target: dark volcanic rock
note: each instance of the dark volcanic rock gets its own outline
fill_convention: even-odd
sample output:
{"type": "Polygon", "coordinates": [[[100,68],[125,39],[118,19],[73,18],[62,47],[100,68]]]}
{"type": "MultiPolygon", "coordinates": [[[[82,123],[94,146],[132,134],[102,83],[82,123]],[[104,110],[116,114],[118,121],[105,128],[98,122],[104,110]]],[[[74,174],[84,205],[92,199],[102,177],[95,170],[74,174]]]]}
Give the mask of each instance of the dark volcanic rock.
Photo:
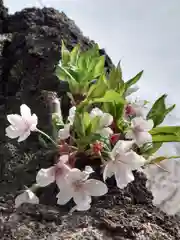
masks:
{"type": "MultiPolygon", "coordinates": [[[[19,193],[25,186],[31,186],[35,179],[36,172],[42,167],[46,168],[53,163],[53,152],[47,147],[40,144],[35,133],[24,142],[18,145],[17,141],[6,139],[4,130],[7,125],[6,115],[10,113],[18,112],[20,104],[25,103],[31,107],[33,112],[37,114],[39,118],[39,126],[50,134],[52,129],[50,120],[51,102],[55,92],[60,96],[64,95],[68,86],[59,81],[53,74],[56,65],[60,59],[61,40],[64,40],[70,50],[76,43],[80,43],[83,50],[92,46],[94,42],[83,36],[81,32],[72,20],[68,19],[65,14],[50,8],[39,9],[33,8],[23,10],[13,15],[7,15],[7,11],[0,0],[0,33],[4,33],[0,37],[0,239],[5,240],[45,240],[56,240],[61,239],[66,240],[70,239],[105,240],[113,239],[118,240],[127,240],[131,239],[140,240],[173,240],[180,239],[180,224],[177,218],[169,217],[152,206],[152,197],[145,187],[145,177],[140,173],[136,174],[136,181],[132,183],[124,190],[120,191],[112,185],[107,195],[94,200],[91,210],[85,213],[68,213],[70,206],[64,207],[59,207],[53,206],[55,199],[53,194],[56,190],[55,186],[50,186],[39,193],[42,205],[34,206],[26,204],[22,205],[19,209],[14,210],[13,206],[15,195],[19,193]]],[[[102,48],[99,53],[106,55],[106,67],[110,68],[113,64],[102,48]]],[[[67,111],[67,103],[65,98],[63,108],[67,111]]]]}

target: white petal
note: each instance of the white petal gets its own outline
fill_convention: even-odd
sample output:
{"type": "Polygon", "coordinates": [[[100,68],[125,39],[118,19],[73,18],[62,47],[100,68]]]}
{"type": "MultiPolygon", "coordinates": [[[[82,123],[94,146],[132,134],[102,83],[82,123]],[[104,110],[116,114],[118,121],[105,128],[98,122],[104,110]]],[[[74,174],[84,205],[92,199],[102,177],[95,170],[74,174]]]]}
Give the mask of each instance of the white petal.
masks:
{"type": "Polygon", "coordinates": [[[112,155],[115,156],[118,154],[121,154],[126,152],[131,149],[134,143],[134,141],[129,141],[119,140],[115,145],[112,151],[112,155]]]}
{"type": "Polygon", "coordinates": [[[147,143],[151,143],[152,141],[152,135],[150,133],[146,132],[136,132],[135,137],[136,144],[140,147],[144,144],[147,143]]]}
{"type": "Polygon", "coordinates": [[[22,119],[29,120],[31,117],[31,110],[27,105],[23,104],[20,106],[20,110],[21,116],[24,118],[22,119]]]}
{"type": "Polygon", "coordinates": [[[59,160],[61,161],[57,162],[63,164],[67,163],[69,159],[69,155],[65,154],[61,156],[60,156],[59,160]]]}
{"type": "Polygon", "coordinates": [[[94,171],[91,166],[85,166],[84,172],[85,172],[90,175],[90,174],[94,172],[94,171]]]}
{"type": "Polygon", "coordinates": [[[135,128],[136,128],[140,131],[149,131],[153,128],[153,124],[154,125],[152,120],[146,120],[141,117],[135,117],[137,118],[132,119],[132,127],[135,128]]]}
{"type": "Polygon", "coordinates": [[[127,166],[119,164],[119,167],[118,164],[116,169],[115,176],[115,177],[117,185],[118,188],[122,189],[127,186],[127,184],[133,181],[134,180],[134,176],[132,172],[131,171],[127,166]]]}
{"type": "Polygon", "coordinates": [[[90,117],[94,118],[95,117],[99,116],[99,117],[103,116],[103,112],[98,108],[96,107],[92,109],[90,113],[90,117]]]}
{"type": "Polygon", "coordinates": [[[103,128],[97,131],[96,133],[98,133],[102,136],[110,138],[108,137],[113,134],[113,132],[111,128],[107,127],[105,128],[103,128]]]}
{"type": "Polygon", "coordinates": [[[128,165],[128,166],[130,170],[134,170],[138,169],[145,164],[146,161],[145,158],[144,158],[133,151],[131,149],[131,151],[125,154],[121,157],[120,161],[125,164],[128,165]]]}
{"type": "Polygon", "coordinates": [[[111,125],[113,121],[113,116],[112,115],[108,113],[104,113],[100,120],[100,126],[104,128],[105,127],[107,127],[111,125]]]}
{"type": "Polygon", "coordinates": [[[134,133],[130,128],[125,135],[126,139],[135,139],[135,137],[134,133]]]}
{"type": "Polygon", "coordinates": [[[74,121],[76,111],[76,107],[74,106],[70,108],[69,112],[68,121],[69,121],[72,126],[74,121]]]}
{"type": "Polygon", "coordinates": [[[78,205],[80,207],[82,207],[90,204],[91,202],[91,197],[89,195],[88,196],[86,192],[82,191],[76,191],[78,192],[74,192],[73,197],[73,199],[77,206],[78,205]]]}
{"type": "Polygon", "coordinates": [[[84,205],[76,205],[74,208],[74,210],[82,211],[86,211],[90,209],[91,205],[90,204],[86,204],[84,205]]]}
{"type": "Polygon", "coordinates": [[[22,130],[16,129],[11,125],[7,127],[6,130],[6,136],[7,136],[12,139],[16,138],[22,134],[22,130]]]}
{"type": "Polygon", "coordinates": [[[76,168],[74,168],[70,170],[66,178],[68,183],[71,184],[72,184],[77,181],[84,180],[88,174],[86,172],[82,172],[78,169],[76,168]]]}
{"type": "Polygon", "coordinates": [[[64,128],[59,130],[59,134],[58,132],[59,137],[61,140],[65,140],[65,139],[69,138],[70,134],[70,124],[66,124],[65,126],[64,124],[64,128]]]}
{"type": "Polygon", "coordinates": [[[105,184],[102,182],[98,180],[92,179],[88,179],[90,180],[87,180],[85,184],[85,188],[88,192],[90,196],[101,196],[107,193],[108,192],[108,188],[107,188],[106,184],[105,184]]]}
{"type": "Polygon", "coordinates": [[[57,204],[62,205],[66,204],[72,197],[72,193],[71,189],[67,186],[67,187],[61,189],[61,190],[57,195],[56,197],[58,198],[57,203],[57,204]]]}
{"type": "Polygon", "coordinates": [[[108,178],[112,177],[114,174],[115,170],[115,166],[113,162],[114,161],[109,161],[111,162],[107,163],[104,169],[103,174],[103,179],[104,181],[108,178]]]}
{"type": "Polygon", "coordinates": [[[33,114],[28,121],[29,125],[30,125],[30,129],[31,131],[35,131],[36,129],[36,127],[38,123],[38,118],[36,114],[33,114]]]}
{"type": "Polygon", "coordinates": [[[25,125],[23,118],[19,115],[17,114],[9,114],[11,115],[7,115],[7,119],[10,123],[11,124],[17,128],[20,129],[24,129],[25,125]]]}
{"type": "Polygon", "coordinates": [[[51,167],[47,169],[40,169],[38,173],[37,172],[36,180],[37,184],[41,187],[44,187],[50,184],[55,181],[55,167],[51,167]]]}
{"type": "Polygon", "coordinates": [[[37,204],[39,203],[39,199],[32,191],[28,190],[26,190],[26,191],[16,197],[15,202],[15,207],[18,208],[21,204],[26,203],[37,204]]]}
{"type": "Polygon", "coordinates": [[[22,133],[22,135],[20,135],[19,139],[18,137],[18,142],[24,141],[24,140],[28,138],[30,134],[30,130],[28,128],[28,130],[22,133]]]}

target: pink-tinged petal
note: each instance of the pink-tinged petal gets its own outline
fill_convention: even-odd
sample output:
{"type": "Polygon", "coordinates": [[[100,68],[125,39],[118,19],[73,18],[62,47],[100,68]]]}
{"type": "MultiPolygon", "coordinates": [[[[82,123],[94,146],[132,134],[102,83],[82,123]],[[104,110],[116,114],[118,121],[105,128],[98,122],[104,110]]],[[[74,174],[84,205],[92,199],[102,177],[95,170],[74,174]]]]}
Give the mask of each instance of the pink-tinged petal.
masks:
{"type": "Polygon", "coordinates": [[[90,180],[87,180],[85,184],[85,189],[89,192],[87,193],[91,196],[101,196],[107,193],[108,192],[108,188],[107,188],[106,184],[105,184],[102,182],[98,180],[92,179],[88,179],[90,180]]]}
{"type": "Polygon", "coordinates": [[[67,175],[66,179],[69,184],[72,184],[77,181],[85,180],[87,178],[88,174],[86,172],[82,172],[78,169],[76,168],[74,168],[70,170],[67,175]]]}
{"type": "Polygon", "coordinates": [[[19,139],[18,137],[18,142],[21,142],[28,138],[30,134],[31,133],[29,129],[28,130],[22,133],[22,135],[20,135],[19,139]]]}
{"type": "Polygon", "coordinates": [[[82,190],[83,191],[80,191],[74,192],[73,197],[73,199],[77,206],[78,205],[79,207],[83,206],[81,207],[88,205],[90,205],[91,201],[92,201],[90,196],[88,195],[87,194],[87,193],[82,190]]]}
{"type": "Polygon", "coordinates": [[[152,141],[152,135],[150,133],[146,132],[137,132],[135,135],[135,140],[137,145],[140,147],[144,144],[147,143],[151,143],[152,141]]]}
{"type": "Polygon", "coordinates": [[[114,174],[115,169],[115,165],[114,165],[113,161],[109,161],[109,163],[107,163],[104,169],[103,174],[103,179],[104,181],[108,178],[112,177],[114,174]]]}
{"type": "Polygon", "coordinates": [[[120,162],[124,163],[124,164],[128,165],[129,169],[134,170],[138,169],[145,164],[146,161],[145,158],[139,155],[133,151],[132,150],[128,152],[121,157],[120,162]]]}
{"type": "Polygon", "coordinates": [[[138,130],[139,131],[149,131],[153,128],[153,124],[154,125],[152,120],[146,120],[141,117],[137,117],[133,119],[131,123],[132,123],[132,127],[138,130]]]}
{"type": "Polygon", "coordinates": [[[19,129],[24,129],[25,128],[25,124],[23,119],[20,115],[16,114],[9,114],[11,115],[7,115],[7,119],[10,123],[11,124],[14,126],[19,129]]]}
{"type": "Polygon", "coordinates": [[[28,122],[30,126],[30,130],[32,131],[36,131],[37,126],[38,122],[38,118],[36,114],[33,114],[28,121],[28,122]]]}
{"type": "Polygon", "coordinates": [[[65,154],[65,155],[60,156],[59,161],[59,163],[64,164],[68,162],[69,160],[69,155],[65,154]]]}
{"type": "Polygon", "coordinates": [[[20,107],[20,111],[21,115],[23,118],[24,119],[28,121],[31,117],[31,110],[26,104],[22,104],[20,107]]]}
{"type": "Polygon", "coordinates": [[[47,186],[55,181],[55,167],[51,167],[47,169],[40,169],[38,173],[37,172],[36,180],[37,184],[41,187],[43,187],[47,186]]]}
{"type": "Polygon", "coordinates": [[[7,136],[12,139],[19,137],[22,133],[22,131],[14,128],[11,124],[10,126],[7,127],[5,131],[6,131],[6,136],[7,136]]]}
{"type": "Polygon", "coordinates": [[[122,189],[128,185],[128,183],[132,182],[134,180],[134,176],[130,169],[127,166],[119,164],[119,167],[118,164],[116,170],[115,175],[116,183],[118,188],[122,189]]]}
{"type": "Polygon", "coordinates": [[[113,121],[113,116],[111,114],[107,113],[103,113],[103,114],[100,120],[100,126],[104,128],[105,127],[107,127],[111,125],[113,121]]]}
{"type": "Polygon", "coordinates": [[[63,187],[59,193],[58,193],[56,197],[57,199],[57,204],[62,205],[66,204],[72,197],[72,192],[70,188],[66,187],[64,189],[63,187]]]}

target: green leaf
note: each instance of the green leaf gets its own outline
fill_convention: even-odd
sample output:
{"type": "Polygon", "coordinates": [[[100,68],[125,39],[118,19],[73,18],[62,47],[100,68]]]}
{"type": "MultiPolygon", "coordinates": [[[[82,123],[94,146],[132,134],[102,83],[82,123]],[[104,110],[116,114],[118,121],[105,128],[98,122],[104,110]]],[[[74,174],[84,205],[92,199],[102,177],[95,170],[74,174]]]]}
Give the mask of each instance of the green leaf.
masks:
{"type": "Polygon", "coordinates": [[[90,126],[91,122],[91,120],[90,116],[88,112],[84,112],[83,117],[83,123],[85,131],[86,131],[86,129],[90,126]]]}
{"type": "Polygon", "coordinates": [[[99,103],[106,102],[104,103],[109,102],[110,102],[114,103],[112,102],[118,103],[125,104],[125,99],[120,96],[120,94],[113,90],[108,90],[102,98],[97,98],[92,101],[92,103],[99,103]]]}
{"type": "Polygon", "coordinates": [[[61,57],[62,65],[66,66],[69,62],[70,58],[70,53],[66,47],[63,41],[62,40],[61,49],[61,57]]]}
{"type": "Polygon", "coordinates": [[[156,142],[152,143],[152,146],[148,148],[148,149],[144,151],[145,155],[150,156],[152,155],[159,150],[159,149],[162,145],[164,143],[160,142],[156,142]]]}
{"type": "Polygon", "coordinates": [[[180,142],[180,136],[177,136],[173,134],[155,134],[157,135],[152,135],[152,138],[153,142],[162,142],[160,143],[167,142],[180,142]]]}
{"type": "Polygon", "coordinates": [[[73,49],[70,54],[70,62],[72,65],[76,65],[79,57],[80,50],[80,46],[78,43],[73,49]]]}
{"type": "Polygon", "coordinates": [[[164,156],[160,156],[156,158],[155,158],[150,161],[150,164],[155,164],[159,163],[164,160],[166,159],[166,160],[170,159],[168,160],[173,159],[175,159],[180,158],[180,156],[174,156],[168,157],[164,156]]]}
{"type": "Polygon", "coordinates": [[[107,81],[105,76],[104,74],[95,82],[97,83],[92,84],[88,92],[87,97],[87,98],[91,99],[89,98],[99,98],[103,96],[104,96],[105,93],[107,89],[107,81]]]}
{"type": "Polygon", "coordinates": [[[131,79],[126,82],[125,81],[126,86],[126,90],[133,85],[137,83],[140,79],[143,73],[143,71],[140,72],[135,76],[131,79]]]}
{"type": "Polygon", "coordinates": [[[83,114],[77,113],[76,112],[73,126],[76,132],[78,137],[80,138],[85,136],[85,127],[83,123],[83,114]]]}
{"type": "Polygon", "coordinates": [[[95,117],[91,120],[91,133],[95,133],[99,128],[100,121],[100,117],[97,116],[95,117]]]}
{"type": "Polygon", "coordinates": [[[103,74],[104,72],[105,57],[104,56],[100,56],[96,65],[95,66],[93,73],[93,77],[96,78],[103,74]]]}
{"type": "Polygon", "coordinates": [[[162,123],[168,113],[174,109],[175,105],[173,105],[169,108],[166,108],[165,101],[165,100],[167,96],[166,94],[162,95],[161,97],[156,100],[151,109],[147,115],[147,119],[152,119],[154,123],[154,126],[156,126],[162,123]]]}
{"type": "Polygon", "coordinates": [[[159,134],[163,134],[161,133],[168,134],[173,134],[177,136],[180,136],[180,126],[163,126],[161,127],[157,127],[152,129],[150,132],[152,135],[159,134]]]}
{"type": "Polygon", "coordinates": [[[122,79],[122,72],[120,64],[120,61],[117,66],[118,67],[113,67],[109,75],[109,79],[108,84],[109,82],[109,87],[112,89],[116,89],[120,87],[123,83],[124,86],[124,81],[122,79]]]}

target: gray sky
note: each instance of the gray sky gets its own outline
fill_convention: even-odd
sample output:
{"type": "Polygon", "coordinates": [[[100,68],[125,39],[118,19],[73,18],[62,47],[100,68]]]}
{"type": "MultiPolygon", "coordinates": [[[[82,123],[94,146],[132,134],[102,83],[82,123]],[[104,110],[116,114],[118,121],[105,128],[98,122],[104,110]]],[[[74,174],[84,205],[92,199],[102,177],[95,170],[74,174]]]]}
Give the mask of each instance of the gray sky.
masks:
{"type": "MultiPolygon", "coordinates": [[[[177,123],[175,116],[180,117],[180,105],[179,101],[180,81],[180,30],[180,0],[153,0],[149,1],[141,0],[41,0],[47,7],[48,5],[66,13],[71,18],[72,18],[81,29],[85,35],[96,41],[102,47],[106,49],[115,64],[121,59],[125,79],[127,79],[143,69],[145,70],[144,76],[139,84],[141,88],[137,94],[142,98],[148,100],[154,100],[161,94],[166,93],[169,95],[168,102],[177,104],[176,111],[173,112],[173,122],[180,125],[180,119],[177,123]]],[[[11,12],[20,10],[25,7],[35,6],[39,6],[38,0],[30,0],[26,2],[23,0],[3,0],[11,12]]]]}

